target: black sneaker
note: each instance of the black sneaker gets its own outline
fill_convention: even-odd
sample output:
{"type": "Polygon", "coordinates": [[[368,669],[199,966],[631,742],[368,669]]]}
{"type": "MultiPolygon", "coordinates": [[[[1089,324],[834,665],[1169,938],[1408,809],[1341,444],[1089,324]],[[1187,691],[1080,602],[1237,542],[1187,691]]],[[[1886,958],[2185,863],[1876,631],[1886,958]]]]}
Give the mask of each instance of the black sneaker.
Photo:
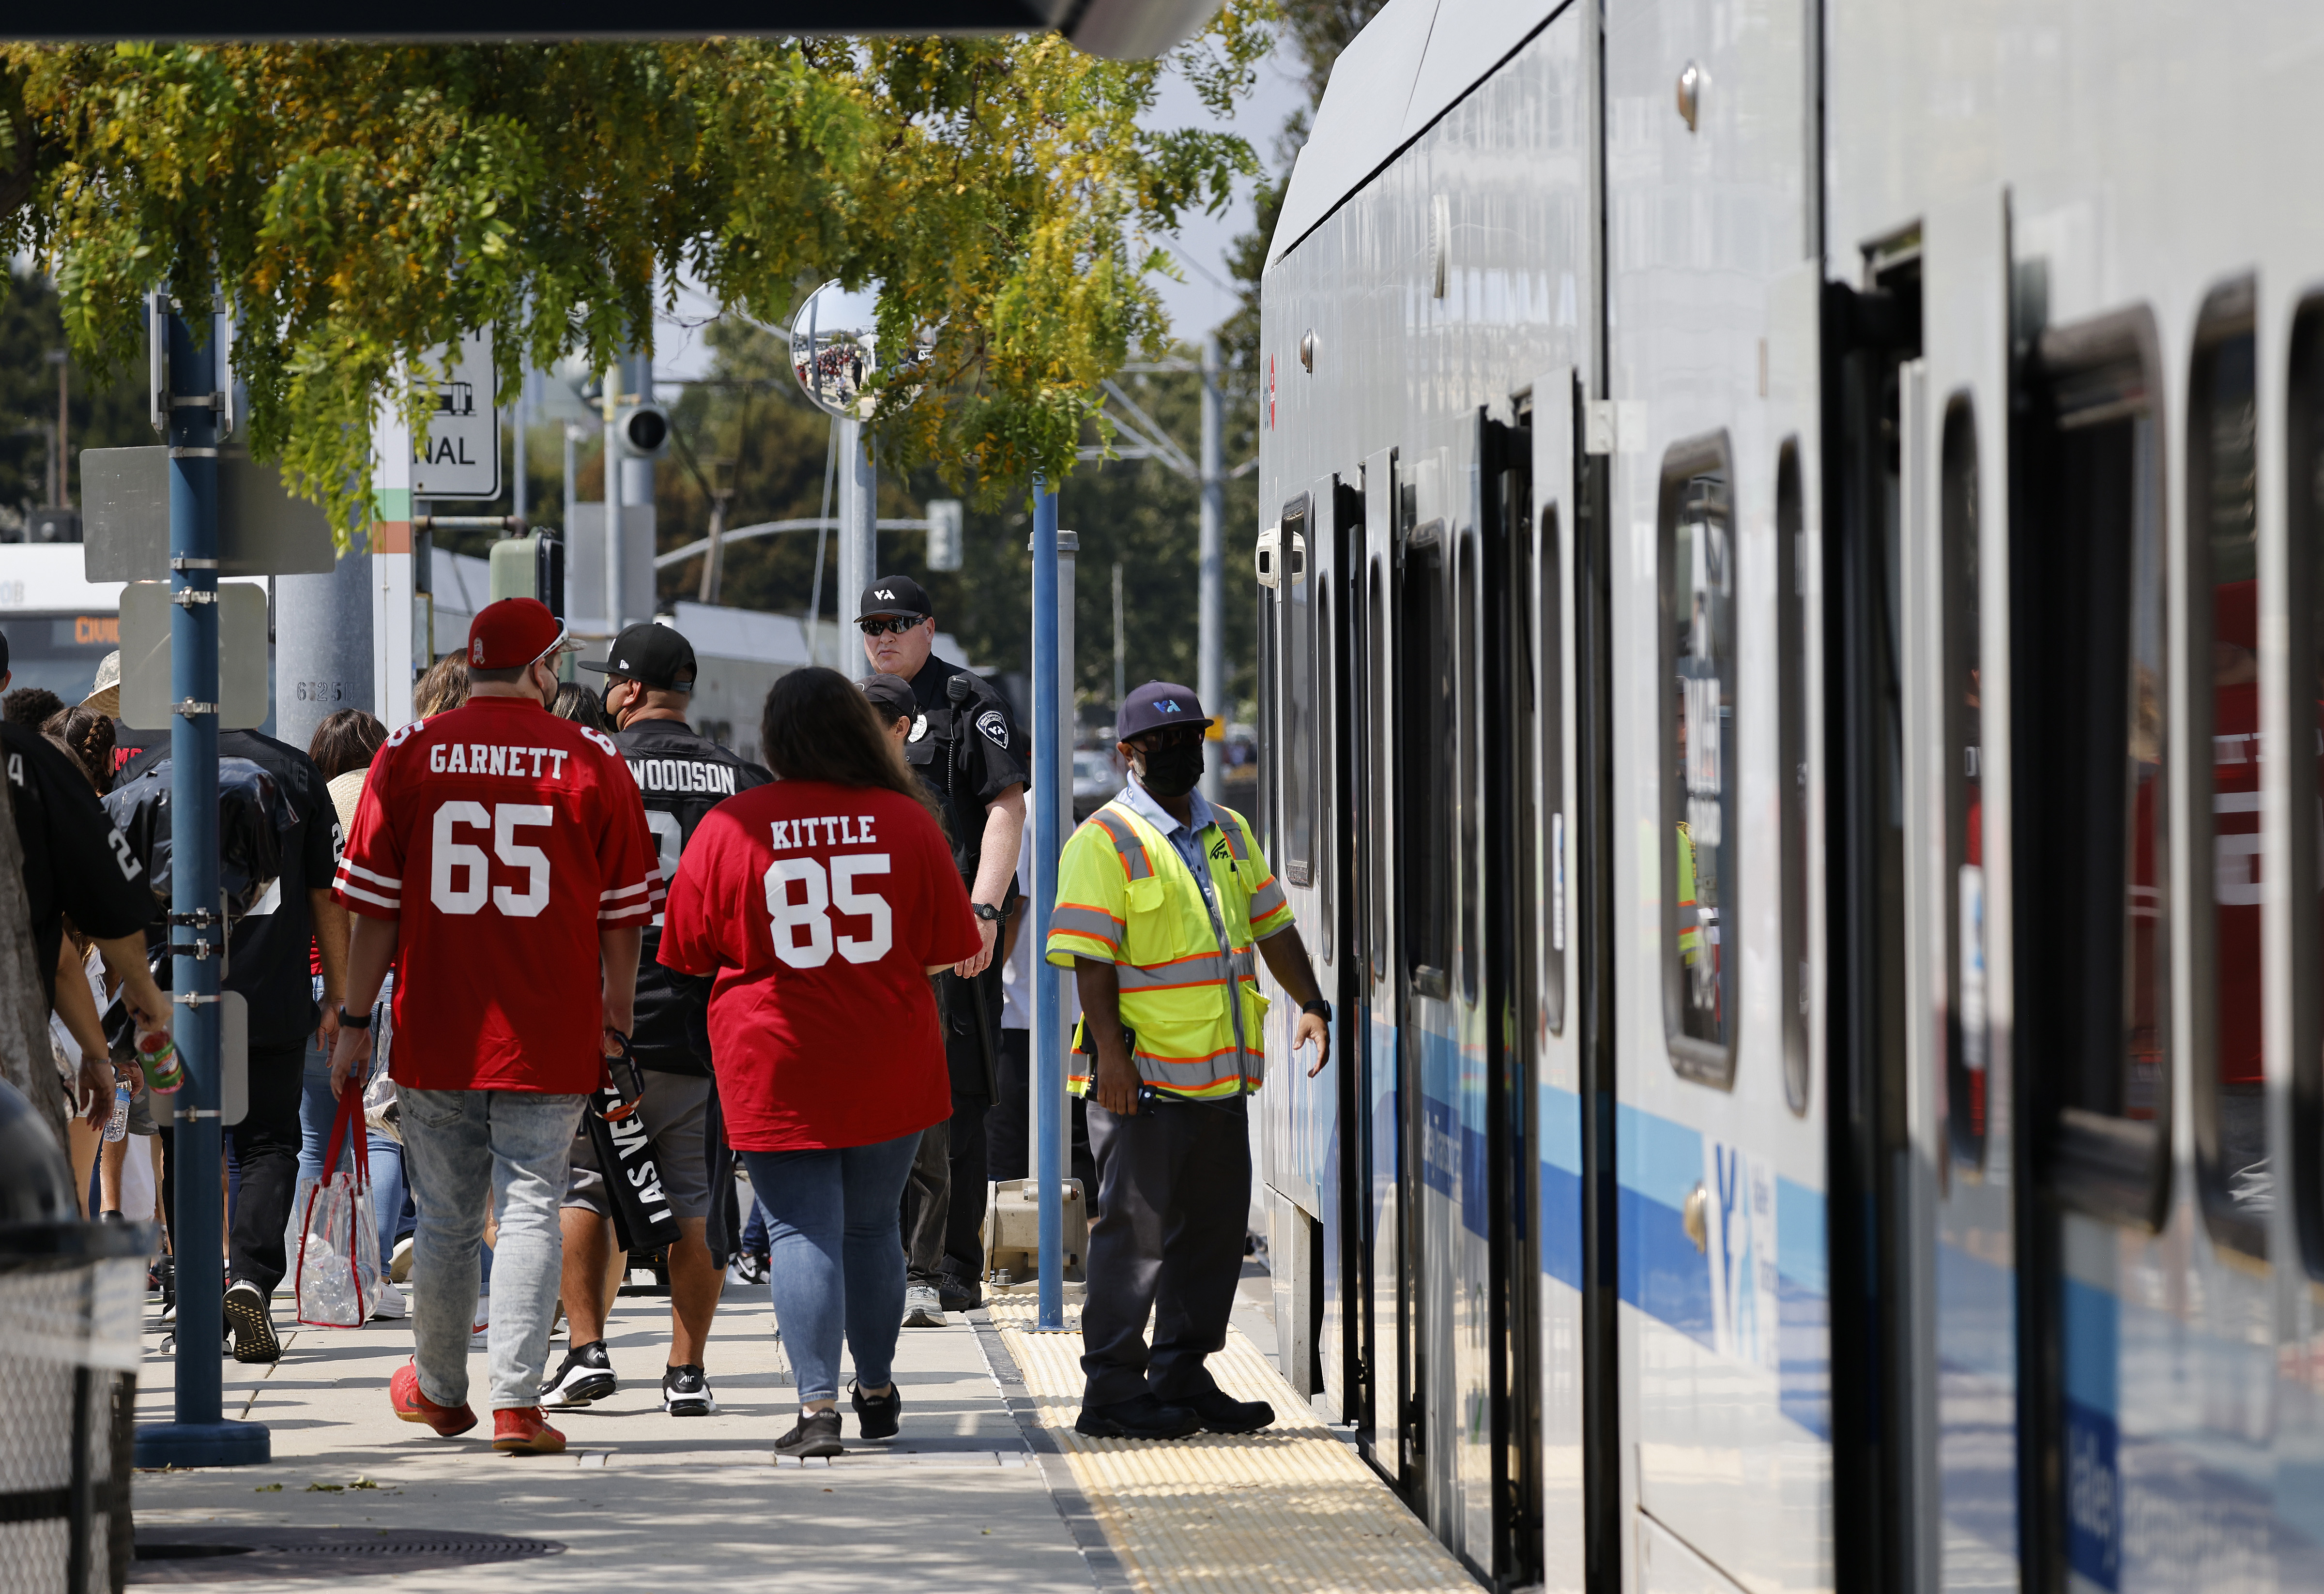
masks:
{"type": "Polygon", "coordinates": [[[1185,1406],[1165,1405],[1149,1392],[1101,1408],[1084,1407],[1074,1423],[1075,1431],[1087,1436],[1150,1440],[1187,1438],[1204,1426],[1202,1419],[1185,1406]]]}
{"type": "Polygon", "coordinates": [[[705,1368],[699,1364],[679,1364],[668,1367],[662,1383],[662,1397],[666,1413],[672,1416],[706,1416],[715,1414],[720,1409],[706,1382],[705,1368]]]}
{"type": "Polygon", "coordinates": [[[936,1281],[939,1303],[945,1312],[965,1312],[982,1306],[982,1286],[976,1280],[963,1280],[950,1274],[939,1274],[936,1281]]]}
{"type": "Polygon", "coordinates": [[[901,1403],[899,1389],[891,1380],[888,1394],[876,1397],[866,1396],[859,1384],[852,1386],[852,1403],[859,1420],[860,1436],[865,1440],[883,1440],[893,1436],[899,1431],[901,1403]]]}
{"type": "Polygon", "coordinates": [[[1205,1393],[1184,1403],[1194,1413],[1204,1431],[1222,1434],[1240,1434],[1256,1432],[1271,1424],[1276,1417],[1271,1405],[1262,1401],[1239,1402],[1214,1387],[1205,1393]]]}
{"type": "Polygon", "coordinates": [[[544,1408],[582,1408],[611,1396],[618,1390],[618,1381],[612,1369],[605,1344],[602,1340],[571,1348],[555,1374],[540,1387],[539,1403],[544,1408]]]}
{"type": "Polygon", "coordinates": [[[840,1415],[835,1409],[816,1412],[802,1412],[794,1428],[778,1439],[773,1447],[777,1459],[798,1459],[836,1456],[843,1452],[840,1415]]]}
{"type": "Polygon", "coordinates": [[[272,1327],[267,1298],[254,1283],[236,1281],[225,1293],[223,1304],[226,1324],[231,1333],[233,1356],[240,1363],[272,1363],[280,1359],[282,1349],[272,1327]]]}

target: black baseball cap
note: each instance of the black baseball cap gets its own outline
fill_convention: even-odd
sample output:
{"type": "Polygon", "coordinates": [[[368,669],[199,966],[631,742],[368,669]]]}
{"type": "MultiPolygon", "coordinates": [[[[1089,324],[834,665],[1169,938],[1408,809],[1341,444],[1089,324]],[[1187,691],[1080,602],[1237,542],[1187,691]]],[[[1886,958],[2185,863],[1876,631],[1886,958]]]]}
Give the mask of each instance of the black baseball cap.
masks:
{"type": "Polygon", "coordinates": [[[674,628],[656,623],[641,623],[630,626],[617,635],[605,662],[584,661],[579,668],[636,681],[650,688],[690,691],[696,670],[696,654],[687,640],[674,628]]]}
{"type": "Polygon", "coordinates": [[[901,677],[880,672],[858,683],[861,689],[880,714],[883,726],[892,725],[897,719],[915,717],[919,711],[912,685],[901,677]]]}
{"type": "Polygon", "coordinates": [[[865,618],[881,615],[913,615],[929,619],[935,614],[932,603],[918,583],[907,576],[888,576],[879,578],[864,590],[860,602],[859,617],[865,618]]]}
{"type": "Polygon", "coordinates": [[[1116,739],[1124,742],[1144,733],[1168,726],[1183,724],[1208,725],[1211,718],[1204,714],[1194,692],[1183,685],[1152,680],[1128,694],[1117,714],[1116,739]]]}

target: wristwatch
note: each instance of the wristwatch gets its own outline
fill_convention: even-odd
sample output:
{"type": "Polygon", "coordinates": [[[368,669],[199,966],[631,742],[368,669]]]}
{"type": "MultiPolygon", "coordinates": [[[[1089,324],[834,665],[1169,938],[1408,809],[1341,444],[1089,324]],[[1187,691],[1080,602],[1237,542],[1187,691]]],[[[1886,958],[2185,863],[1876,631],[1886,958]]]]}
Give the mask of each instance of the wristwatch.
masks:
{"type": "Polygon", "coordinates": [[[1312,1014],[1321,1018],[1327,1026],[1333,1021],[1333,1009],[1328,1000],[1320,998],[1301,1005],[1302,1014],[1312,1014]]]}
{"type": "Polygon", "coordinates": [[[981,920],[996,924],[1001,923],[1005,916],[1001,908],[992,905],[977,902],[973,902],[972,908],[973,915],[981,920]]]}

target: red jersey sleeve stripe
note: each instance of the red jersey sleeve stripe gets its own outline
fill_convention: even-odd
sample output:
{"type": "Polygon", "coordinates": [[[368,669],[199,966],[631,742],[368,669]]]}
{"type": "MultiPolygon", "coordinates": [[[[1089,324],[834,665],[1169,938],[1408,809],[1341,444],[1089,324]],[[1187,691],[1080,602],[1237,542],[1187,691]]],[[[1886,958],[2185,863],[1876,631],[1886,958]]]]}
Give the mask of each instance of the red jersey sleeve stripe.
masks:
{"type": "Polygon", "coordinates": [[[400,879],[383,876],[355,863],[351,860],[343,857],[340,865],[342,875],[352,875],[379,887],[392,890],[400,889],[401,883],[400,879]]]}
{"type": "Polygon", "coordinates": [[[641,919],[650,917],[652,912],[652,905],[644,901],[622,907],[604,908],[597,917],[600,925],[614,925],[629,919],[641,919]]]}
{"type": "Polygon", "coordinates": [[[649,889],[650,881],[642,880],[629,886],[600,892],[600,904],[612,904],[649,889]]]}
{"type": "Polygon", "coordinates": [[[392,911],[400,911],[400,899],[378,896],[346,880],[343,876],[337,885],[340,895],[373,905],[392,911]]]}

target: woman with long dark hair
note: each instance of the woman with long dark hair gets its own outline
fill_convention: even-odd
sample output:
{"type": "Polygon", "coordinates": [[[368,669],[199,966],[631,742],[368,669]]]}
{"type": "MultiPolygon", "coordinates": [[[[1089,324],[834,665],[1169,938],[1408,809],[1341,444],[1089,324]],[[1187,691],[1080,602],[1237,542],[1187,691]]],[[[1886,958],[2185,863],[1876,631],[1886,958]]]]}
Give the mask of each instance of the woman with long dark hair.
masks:
{"type": "Polygon", "coordinates": [[[836,1377],[843,1331],[857,1375],[853,1402],[864,1439],[898,1432],[902,1400],[890,1377],[906,1283],[898,1206],[922,1130],[951,1116],[949,1079],[929,974],[977,953],[982,937],[930,801],[862,693],[835,670],[807,668],[779,677],[765,700],[760,743],[778,781],[727,797],[699,823],[669,887],[659,957],[669,968],[713,981],[708,1030],[729,1141],[742,1156],[770,1225],[770,1289],[796,1371],[802,1414],[774,1446],[779,1456],[825,1456],[841,1451],[836,1377]]]}

